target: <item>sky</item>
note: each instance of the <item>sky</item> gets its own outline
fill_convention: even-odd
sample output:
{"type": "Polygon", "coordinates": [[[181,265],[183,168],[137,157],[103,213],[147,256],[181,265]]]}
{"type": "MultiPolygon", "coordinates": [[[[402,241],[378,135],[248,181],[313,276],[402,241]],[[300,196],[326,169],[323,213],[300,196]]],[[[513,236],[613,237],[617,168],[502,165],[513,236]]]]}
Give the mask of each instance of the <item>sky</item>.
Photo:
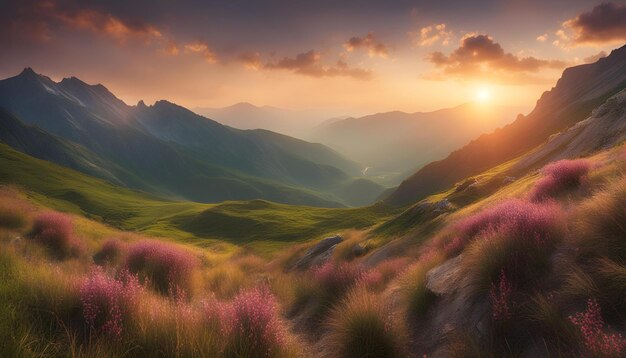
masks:
{"type": "Polygon", "coordinates": [[[101,83],[127,103],[134,104],[142,98],[148,105],[162,98],[187,107],[222,107],[242,102],[286,108],[322,111],[328,115],[358,115],[395,110],[411,112],[435,110],[477,100],[494,104],[531,107],[541,94],[553,86],[564,68],[594,61],[626,43],[626,1],[556,0],[486,0],[478,1],[456,0],[425,1],[411,0],[260,0],[126,1],[0,0],[0,78],[10,77],[29,67],[56,80],[73,75],[89,83],[101,83]]]}

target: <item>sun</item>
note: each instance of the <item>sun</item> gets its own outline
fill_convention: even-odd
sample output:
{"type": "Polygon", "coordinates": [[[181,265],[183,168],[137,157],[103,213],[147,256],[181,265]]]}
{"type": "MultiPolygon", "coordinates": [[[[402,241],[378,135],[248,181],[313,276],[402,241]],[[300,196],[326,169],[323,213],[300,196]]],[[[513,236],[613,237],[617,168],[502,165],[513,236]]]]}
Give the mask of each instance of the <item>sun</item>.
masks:
{"type": "Polygon", "coordinates": [[[491,92],[486,88],[481,88],[477,90],[475,95],[476,99],[477,102],[484,103],[488,102],[491,98],[491,92]]]}

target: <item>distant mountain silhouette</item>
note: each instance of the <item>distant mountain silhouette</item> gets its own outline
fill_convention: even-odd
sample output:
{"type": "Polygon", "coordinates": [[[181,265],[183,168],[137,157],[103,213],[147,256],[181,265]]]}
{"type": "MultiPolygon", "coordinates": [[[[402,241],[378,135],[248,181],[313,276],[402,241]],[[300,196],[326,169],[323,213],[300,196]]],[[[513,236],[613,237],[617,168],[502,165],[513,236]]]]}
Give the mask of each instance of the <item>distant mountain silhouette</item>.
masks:
{"type": "Polygon", "coordinates": [[[593,109],[626,87],[626,45],[615,50],[608,56],[594,63],[577,66],[566,69],[554,88],[544,93],[538,101],[533,111],[526,116],[521,115],[512,123],[489,134],[484,134],[462,148],[452,153],[445,159],[428,164],[404,181],[385,201],[394,205],[406,205],[417,201],[428,195],[451,186],[458,181],[523,154],[544,142],[553,134],[563,130],[588,117],[593,109]]]}
{"type": "Polygon", "coordinates": [[[331,193],[361,172],[359,166],[326,147],[263,130],[246,131],[227,127],[167,101],[159,101],[150,107],[141,102],[136,106],[127,105],[101,85],[89,85],[74,77],[64,79],[58,83],[27,68],[17,76],[0,81],[0,118],[4,126],[14,128],[3,133],[1,139],[22,151],[130,187],[168,196],[206,202],[259,198],[286,203],[325,206],[342,206],[344,201],[331,193]]]}
{"type": "Polygon", "coordinates": [[[228,107],[218,108],[195,108],[194,111],[231,127],[241,129],[263,129],[300,138],[304,138],[308,136],[312,128],[319,124],[325,118],[322,114],[314,111],[296,110],[285,109],[269,106],[258,106],[245,102],[241,102],[228,107]]]}
{"type": "Polygon", "coordinates": [[[511,122],[523,107],[491,106],[476,104],[465,104],[457,107],[430,112],[407,113],[398,111],[374,114],[362,117],[329,121],[317,128],[312,140],[325,144],[370,168],[370,174],[389,172],[401,173],[412,172],[417,168],[434,160],[443,158],[453,150],[467,143],[476,136],[511,122]]]}

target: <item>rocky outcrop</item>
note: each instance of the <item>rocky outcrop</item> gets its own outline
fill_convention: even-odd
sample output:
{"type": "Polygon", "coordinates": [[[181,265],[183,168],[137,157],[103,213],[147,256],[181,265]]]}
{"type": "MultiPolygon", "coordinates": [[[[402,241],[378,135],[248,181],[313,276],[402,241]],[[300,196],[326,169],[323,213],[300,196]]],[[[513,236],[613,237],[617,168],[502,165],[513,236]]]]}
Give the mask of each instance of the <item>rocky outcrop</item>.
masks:
{"type": "Polygon", "coordinates": [[[311,267],[319,266],[327,261],[332,255],[337,245],[343,241],[342,237],[338,235],[325,238],[306,251],[304,255],[290,268],[293,270],[305,270],[311,267]]]}

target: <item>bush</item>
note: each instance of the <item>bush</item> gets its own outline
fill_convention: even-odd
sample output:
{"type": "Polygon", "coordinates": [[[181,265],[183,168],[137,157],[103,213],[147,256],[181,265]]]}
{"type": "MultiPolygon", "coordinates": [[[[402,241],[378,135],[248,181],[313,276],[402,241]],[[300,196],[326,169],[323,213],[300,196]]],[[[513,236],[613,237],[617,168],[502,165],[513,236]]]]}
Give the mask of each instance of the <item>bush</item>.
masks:
{"type": "Polygon", "coordinates": [[[465,251],[462,263],[475,292],[486,290],[496,281],[502,272],[513,285],[524,286],[542,275],[546,270],[549,264],[549,258],[557,243],[565,236],[566,228],[560,207],[552,203],[534,204],[519,200],[509,200],[484,211],[470,218],[460,226],[464,229],[466,240],[472,238],[472,243],[465,251]]]}
{"type": "Polygon", "coordinates": [[[83,251],[82,243],[73,235],[73,223],[72,218],[68,215],[56,212],[47,212],[38,215],[34,221],[32,230],[29,236],[36,241],[44,245],[50,249],[54,255],[60,258],[65,258],[71,256],[77,256],[83,251]]]}
{"type": "Polygon", "coordinates": [[[509,199],[462,220],[452,228],[456,233],[453,238],[444,248],[447,256],[453,256],[461,252],[468,243],[479,237],[502,233],[506,236],[524,237],[539,243],[548,243],[553,242],[563,236],[562,212],[558,206],[552,203],[544,203],[538,204],[516,199],[509,199]]]}
{"type": "Polygon", "coordinates": [[[278,308],[274,297],[266,288],[256,288],[241,293],[235,297],[230,306],[230,313],[231,317],[225,328],[227,339],[224,356],[231,357],[275,357],[285,355],[286,331],[283,323],[278,316],[278,308]]]}
{"type": "Polygon", "coordinates": [[[578,187],[589,172],[591,165],[587,160],[577,159],[579,160],[561,160],[550,164],[544,167],[542,171],[542,178],[537,181],[530,194],[531,200],[536,201],[540,201],[557,195],[569,189],[578,187]]]}
{"type": "Polygon", "coordinates": [[[343,295],[347,290],[359,280],[361,279],[364,273],[361,267],[355,264],[345,263],[336,265],[329,262],[319,267],[313,269],[313,277],[323,291],[332,296],[338,297],[343,295]]]}
{"type": "Polygon", "coordinates": [[[156,291],[164,294],[177,295],[181,294],[185,295],[194,293],[196,286],[197,277],[199,265],[199,260],[193,253],[175,245],[152,240],[144,240],[131,245],[128,250],[123,268],[134,274],[138,274],[141,279],[148,282],[156,291]]]}
{"type": "Polygon", "coordinates": [[[129,319],[129,314],[137,304],[137,300],[140,286],[136,277],[126,273],[123,273],[120,279],[109,278],[101,269],[95,268],[90,275],[83,280],[80,286],[80,297],[82,305],[83,315],[84,320],[90,329],[97,334],[101,333],[119,339],[121,338],[124,322],[129,319]]]}
{"type": "Polygon", "coordinates": [[[329,349],[332,356],[349,357],[403,357],[403,340],[406,336],[404,331],[389,312],[383,301],[383,297],[377,296],[362,289],[355,289],[348,294],[344,302],[333,311],[329,324],[329,349]]]}
{"type": "Polygon", "coordinates": [[[117,239],[109,239],[104,243],[100,249],[94,256],[94,261],[98,264],[115,264],[119,262],[125,250],[125,244],[117,239]]]}
{"type": "Polygon", "coordinates": [[[600,306],[596,300],[590,299],[587,303],[587,309],[570,317],[571,322],[579,329],[585,349],[589,354],[605,357],[621,357],[626,350],[626,341],[621,334],[612,333],[614,334],[607,333],[600,306]]]}

